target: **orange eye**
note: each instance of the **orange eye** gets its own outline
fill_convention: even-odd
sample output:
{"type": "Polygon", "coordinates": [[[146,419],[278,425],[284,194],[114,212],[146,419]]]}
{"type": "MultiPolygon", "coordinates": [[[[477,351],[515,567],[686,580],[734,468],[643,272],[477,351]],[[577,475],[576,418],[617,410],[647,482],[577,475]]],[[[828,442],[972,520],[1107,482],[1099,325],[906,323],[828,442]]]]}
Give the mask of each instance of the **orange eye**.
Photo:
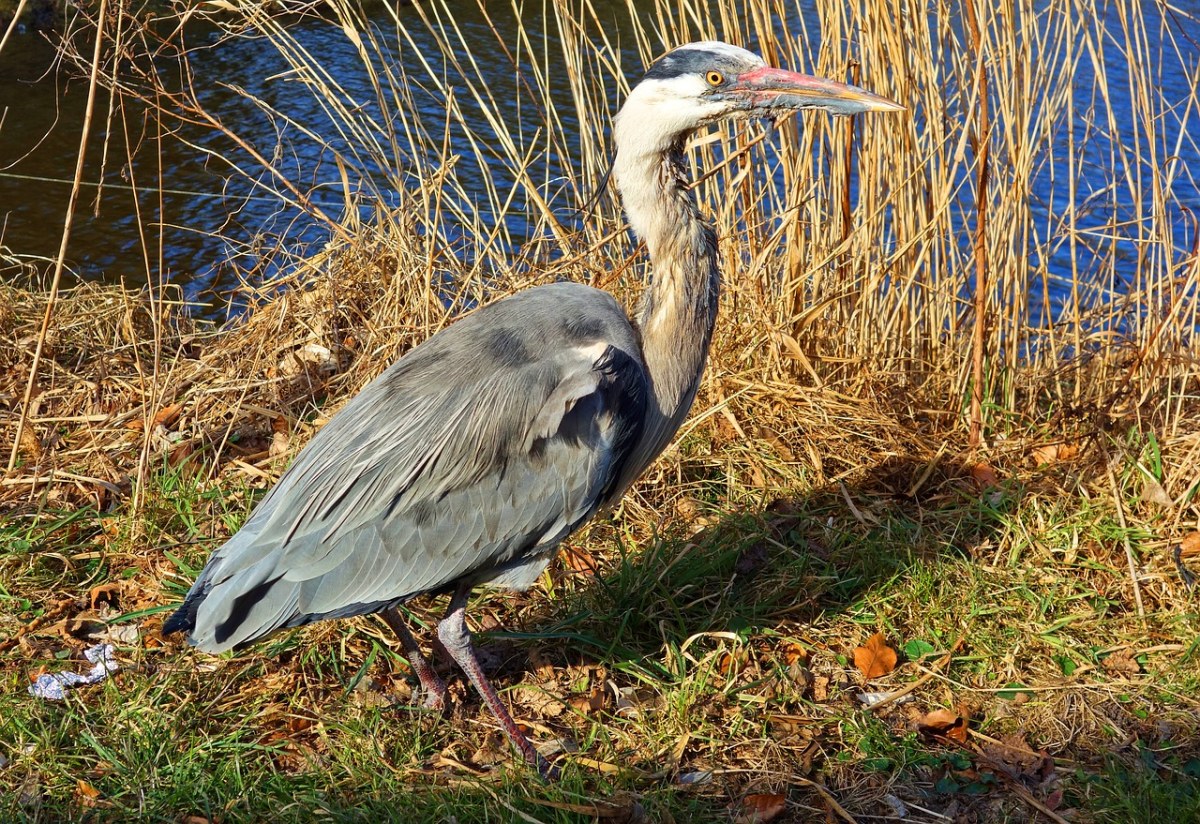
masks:
{"type": "Polygon", "coordinates": [[[705,80],[712,86],[718,86],[722,84],[725,79],[722,73],[714,70],[711,70],[706,73],[705,80]]]}

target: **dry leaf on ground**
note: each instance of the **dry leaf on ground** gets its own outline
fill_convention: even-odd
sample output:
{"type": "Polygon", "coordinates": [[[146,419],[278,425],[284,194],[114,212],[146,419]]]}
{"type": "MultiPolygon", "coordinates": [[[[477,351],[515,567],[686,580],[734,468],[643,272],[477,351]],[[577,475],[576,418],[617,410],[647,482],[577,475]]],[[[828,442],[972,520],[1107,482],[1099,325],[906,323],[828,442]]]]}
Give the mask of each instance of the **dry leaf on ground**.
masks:
{"type": "MultiPolygon", "coordinates": [[[[150,429],[161,426],[169,430],[180,418],[183,408],[182,403],[175,403],[162,408],[153,416],[150,429]]],[[[145,423],[141,417],[130,420],[125,425],[127,429],[138,431],[142,430],[145,423]]]]}
{"type": "Polygon", "coordinates": [[[855,666],[860,670],[866,680],[871,680],[889,674],[895,669],[898,659],[896,651],[887,645],[884,635],[880,632],[873,635],[869,638],[864,646],[856,648],[853,654],[855,666]]]}
{"type": "Polygon", "coordinates": [[[1179,551],[1181,556],[1187,558],[1200,556],[1200,531],[1193,531],[1184,537],[1179,543],[1179,551]]]}
{"type": "Polygon", "coordinates": [[[982,462],[973,465],[970,469],[971,476],[978,489],[983,491],[1000,485],[999,477],[995,469],[987,463],[982,462]]]}
{"type": "Polygon", "coordinates": [[[1141,502],[1152,504],[1166,508],[1173,508],[1174,502],[1170,495],[1158,480],[1150,477],[1143,477],[1143,486],[1140,498],[1141,502]]]}
{"type": "Polygon", "coordinates": [[[268,455],[273,458],[281,455],[285,455],[290,449],[290,433],[288,424],[286,418],[281,415],[272,420],[272,439],[268,449],[268,455]]]}
{"type": "Polygon", "coordinates": [[[1134,657],[1132,651],[1128,649],[1121,649],[1106,657],[1101,661],[1101,665],[1104,670],[1112,674],[1136,675],[1141,672],[1141,667],[1134,657]]]}
{"type": "Polygon", "coordinates": [[[768,793],[770,794],[750,794],[743,799],[735,819],[736,824],[764,824],[777,818],[786,808],[786,798],[785,794],[768,793]]]}
{"type": "Polygon", "coordinates": [[[809,653],[802,645],[791,641],[782,643],[780,649],[784,663],[789,666],[796,664],[803,666],[808,665],[809,653]]]}
{"type": "Polygon", "coordinates": [[[969,717],[967,713],[954,711],[946,709],[937,709],[927,713],[917,721],[917,729],[922,734],[931,737],[944,737],[964,744],[967,738],[969,717]]]}
{"type": "Polygon", "coordinates": [[[1070,460],[1078,454],[1080,448],[1078,443],[1053,443],[1034,447],[1031,451],[1031,455],[1036,465],[1041,466],[1070,460]]]}
{"type": "Polygon", "coordinates": [[[982,748],[984,755],[1015,776],[1035,776],[1041,772],[1047,756],[1032,749],[1022,731],[1001,735],[997,741],[984,744],[982,748]]]}
{"type": "Polygon", "coordinates": [[[824,702],[828,700],[829,695],[830,677],[823,675],[814,675],[811,685],[811,696],[813,701],[820,702],[824,702]]]}
{"type": "Polygon", "coordinates": [[[85,807],[91,807],[96,806],[101,794],[99,790],[83,779],[78,779],[76,790],[81,805],[85,807]]]}
{"type": "Polygon", "coordinates": [[[561,548],[559,554],[565,567],[575,573],[586,576],[595,576],[599,570],[599,565],[592,554],[582,547],[569,546],[561,548]]]}
{"type": "Polygon", "coordinates": [[[115,609],[119,605],[118,600],[121,590],[121,583],[106,583],[92,587],[89,591],[89,603],[92,610],[98,609],[101,603],[106,603],[115,609]]]}

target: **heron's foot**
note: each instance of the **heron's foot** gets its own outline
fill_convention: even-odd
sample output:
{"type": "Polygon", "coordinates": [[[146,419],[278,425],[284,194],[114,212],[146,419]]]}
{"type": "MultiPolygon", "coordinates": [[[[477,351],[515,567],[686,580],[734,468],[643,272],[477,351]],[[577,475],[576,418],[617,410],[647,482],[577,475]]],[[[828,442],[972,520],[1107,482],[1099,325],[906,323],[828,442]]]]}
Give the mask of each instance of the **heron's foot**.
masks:
{"type": "Polygon", "coordinates": [[[448,703],[446,698],[447,694],[447,688],[444,682],[424,659],[418,656],[415,660],[409,659],[420,683],[420,692],[422,696],[420,704],[421,709],[442,713],[446,710],[448,703]]]}
{"type": "MultiPolygon", "coordinates": [[[[420,683],[424,697],[421,705],[424,709],[442,711],[446,708],[446,685],[436,673],[420,650],[419,646],[404,622],[397,609],[393,608],[384,611],[381,615],[399,638],[408,660],[420,683]]],[[[435,648],[444,653],[440,643],[435,640],[435,648]]]]}
{"type": "Polygon", "coordinates": [[[495,717],[513,746],[544,780],[554,780],[558,775],[558,770],[535,749],[515,722],[486,677],[475,653],[465,622],[465,609],[470,587],[460,586],[453,596],[446,616],[438,625],[438,637],[449,654],[465,673],[495,717]]]}
{"type": "MultiPolygon", "coordinates": [[[[446,694],[446,687],[442,685],[440,691],[423,684],[423,689],[424,697],[421,703],[422,708],[427,710],[439,712],[443,712],[447,709],[446,694]]],[[[439,684],[442,682],[438,679],[439,684]]]]}
{"type": "Polygon", "coordinates": [[[557,782],[561,776],[561,771],[557,764],[549,761],[535,751],[536,761],[534,765],[538,771],[540,778],[546,783],[557,782]]]}

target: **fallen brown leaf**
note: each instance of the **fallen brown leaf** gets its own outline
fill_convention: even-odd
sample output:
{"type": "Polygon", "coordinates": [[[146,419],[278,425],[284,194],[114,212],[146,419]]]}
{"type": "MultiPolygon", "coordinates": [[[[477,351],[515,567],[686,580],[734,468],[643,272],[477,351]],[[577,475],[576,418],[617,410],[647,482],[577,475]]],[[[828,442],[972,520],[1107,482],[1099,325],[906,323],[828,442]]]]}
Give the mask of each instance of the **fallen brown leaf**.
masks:
{"type": "Polygon", "coordinates": [[[183,407],[180,403],[165,406],[154,416],[151,427],[160,425],[169,430],[180,418],[183,407]]]}
{"type": "Polygon", "coordinates": [[[274,418],[271,425],[272,431],[272,438],[268,450],[268,455],[273,458],[286,454],[290,447],[290,434],[287,421],[284,416],[280,415],[274,418]]]}
{"type": "Polygon", "coordinates": [[[970,468],[971,477],[979,490],[983,491],[1000,485],[999,477],[995,469],[987,463],[982,462],[974,465],[970,468]]]}
{"type": "Polygon", "coordinates": [[[734,820],[738,824],[764,824],[773,820],[786,810],[786,796],[782,794],[771,793],[769,794],[751,794],[744,797],[740,805],[740,809],[734,820]]]}
{"type": "Polygon", "coordinates": [[[984,754],[1013,775],[1034,777],[1039,773],[1046,758],[1044,754],[1034,751],[1021,731],[1000,736],[997,741],[985,744],[982,748],[984,754]]]}
{"type": "Polygon", "coordinates": [[[1036,465],[1040,466],[1067,461],[1075,457],[1079,451],[1079,445],[1075,443],[1053,443],[1035,447],[1031,451],[1031,455],[1036,465]]]}
{"type": "Polygon", "coordinates": [[[1181,557],[1188,558],[1200,556],[1200,531],[1193,531],[1184,537],[1179,543],[1179,550],[1181,557]]]}
{"type": "Polygon", "coordinates": [[[83,779],[77,779],[77,783],[76,792],[83,807],[92,807],[96,806],[101,794],[99,790],[83,779]]]}
{"type": "Polygon", "coordinates": [[[30,460],[30,462],[36,464],[41,462],[44,452],[41,442],[37,436],[32,425],[27,425],[22,431],[22,436],[20,441],[22,454],[30,460]]]}
{"type": "Polygon", "coordinates": [[[793,642],[785,642],[781,647],[782,658],[784,663],[789,666],[793,664],[807,665],[809,657],[808,651],[800,644],[793,642]]]}
{"type": "Polygon", "coordinates": [[[198,468],[193,460],[196,450],[194,442],[189,439],[180,442],[172,448],[168,457],[168,464],[173,468],[184,468],[193,472],[198,468]]]}
{"type": "Polygon", "coordinates": [[[315,723],[312,718],[301,716],[291,716],[288,720],[288,727],[292,733],[301,733],[311,728],[315,723]]]}
{"type": "MultiPolygon", "coordinates": [[[[177,422],[184,406],[177,403],[161,408],[153,417],[150,428],[153,429],[159,425],[169,430],[173,424],[177,422]]],[[[144,427],[144,420],[140,417],[128,421],[124,426],[130,430],[141,431],[144,427]]]]}
{"type": "Polygon", "coordinates": [[[577,574],[588,576],[595,576],[599,570],[599,565],[591,554],[582,547],[571,547],[565,547],[560,551],[560,555],[566,568],[577,574]]]}
{"type": "Polygon", "coordinates": [[[1170,508],[1175,504],[1170,495],[1161,484],[1157,480],[1150,477],[1143,477],[1143,486],[1140,498],[1143,503],[1148,503],[1167,508],[1170,508]]]}
{"type": "Polygon", "coordinates": [[[528,656],[528,660],[533,672],[541,684],[545,684],[552,683],[555,679],[555,669],[551,661],[545,654],[531,646],[528,656]]]}
{"type": "Polygon", "coordinates": [[[118,601],[122,586],[118,583],[107,583],[92,587],[89,591],[89,601],[91,610],[96,610],[101,603],[106,603],[115,609],[119,606],[118,601]]]}
{"type": "Polygon", "coordinates": [[[944,737],[964,744],[967,740],[969,716],[964,712],[957,712],[946,709],[937,709],[927,713],[918,720],[917,728],[920,733],[929,737],[944,737]]]}
{"type": "Polygon", "coordinates": [[[895,650],[888,646],[883,633],[879,632],[871,636],[864,646],[856,648],[853,654],[855,666],[860,670],[866,680],[877,678],[891,673],[895,668],[898,661],[898,656],[895,650]]]}
{"type": "Polygon", "coordinates": [[[1101,662],[1102,668],[1108,672],[1114,674],[1136,675],[1142,671],[1140,665],[1135,659],[1131,650],[1127,649],[1121,649],[1105,657],[1101,662]]]}
{"type": "Polygon", "coordinates": [[[610,696],[602,684],[596,684],[589,693],[573,696],[568,700],[572,707],[581,714],[586,715],[602,711],[608,704],[610,696]]]}
{"type": "Polygon", "coordinates": [[[718,660],[718,670],[722,675],[727,676],[733,671],[739,670],[744,666],[748,659],[748,652],[744,649],[740,649],[731,652],[727,651],[722,653],[718,660]]]}

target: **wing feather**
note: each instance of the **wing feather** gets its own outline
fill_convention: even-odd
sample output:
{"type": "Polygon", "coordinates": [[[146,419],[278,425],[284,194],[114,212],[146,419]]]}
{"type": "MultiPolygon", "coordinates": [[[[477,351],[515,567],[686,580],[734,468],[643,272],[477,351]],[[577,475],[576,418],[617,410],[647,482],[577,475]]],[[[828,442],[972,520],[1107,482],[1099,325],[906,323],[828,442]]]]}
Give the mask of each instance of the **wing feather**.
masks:
{"type": "Polygon", "coordinates": [[[353,399],[318,433],[252,515],[243,530],[215,552],[172,623],[191,630],[191,642],[211,651],[240,646],[284,626],[370,611],[462,582],[528,583],[549,557],[550,549],[617,493],[618,468],[638,437],[649,387],[633,333],[616,303],[603,293],[573,284],[555,284],[500,301],[451,326],[397,362],[353,399]],[[589,337],[563,344],[563,328],[586,329],[589,337]],[[577,313],[590,312],[588,323],[578,323],[577,313]]]}

